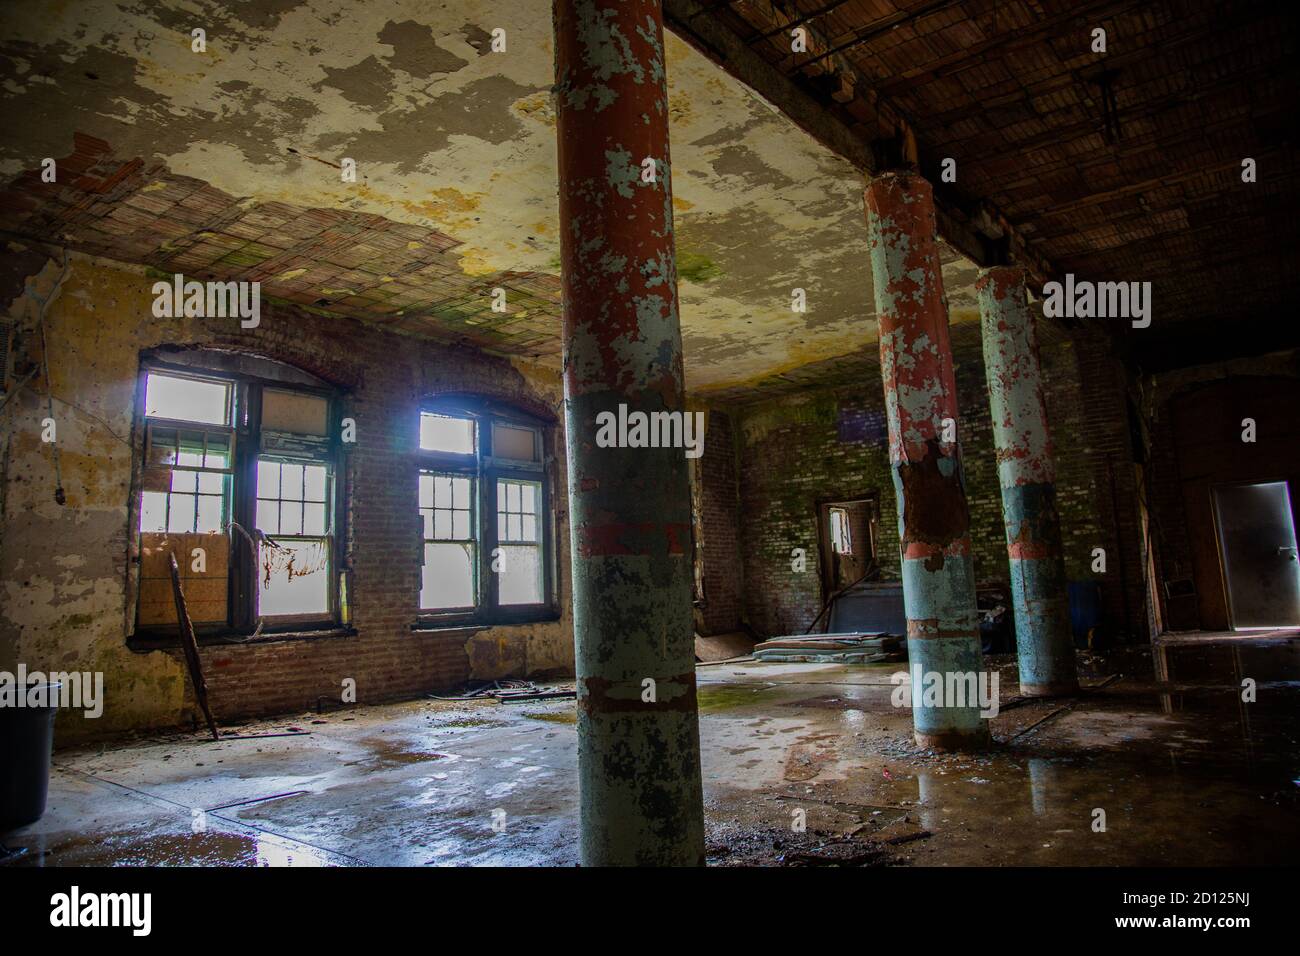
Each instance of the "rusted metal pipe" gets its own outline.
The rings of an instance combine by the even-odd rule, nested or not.
[[[578,710],[581,855],[584,865],[700,865],[705,860],[691,585],[691,520],[687,462],[682,448],[598,447],[596,416],[603,412],[686,412],[675,265],[662,10],[658,0],[554,0],[563,296],[564,371]]]
[[[909,657],[912,674],[912,708],[915,737],[919,745],[947,749],[971,749],[985,746],[990,738],[977,701],[947,699],[927,703],[916,676],[939,675],[947,687],[950,675],[979,675],[982,665],[969,534],[969,512],[964,490],[956,428],[958,410],[946,304],[935,238],[935,213],[931,184],[915,173],[890,171],[871,179],[865,191],[868,243],[872,266],[892,469],[897,500]]]
[[[1018,266],[998,266],[981,270],[976,285],[998,473],[1009,556],[1021,693],[1032,697],[1074,693],[1078,688],[1055,487],[1052,450],[1035,324],[1027,303],[1024,270]]]

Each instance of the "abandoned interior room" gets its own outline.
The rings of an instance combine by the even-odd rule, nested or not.
[[[0,8],[0,332],[5,366],[0,411],[0,868],[226,866],[1188,867],[1294,863],[1300,845],[1300,578],[1294,513],[1300,482],[1300,244],[1296,29],[1283,4],[1181,0],[155,0],[20,1]]]

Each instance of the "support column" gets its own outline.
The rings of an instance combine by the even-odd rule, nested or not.
[[[960,675],[980,675],[983,664],[978,628],[969,531],[969,513],[963,485],[956,431],[958,409],[946,303],[935,239],[935,214],[931,185],[920,176],[909,172],[886,172],[868,183],[865,199],[893,477],[897,499],[915,739],[922,746],[950,749],[980,748],[989,742],[977,699],[927,701],[926,688],[936,674],[946,688]]]
[[[659,0],[555,0],[559,186],[564,308],[563,326],[573,606],[576,653],[582,860],[585,865],[701,865],[704,860],[703,817],[694,659],[688,470],[683,448],[601,447],[596,443],[600,413],[621,414],[686,413],[674,251],[662,15]]]
[[[1068,605],[1068,593],[1054,483],[1054,470],[1035,324],[1027,304],[1024,270],[1013,266],[1000,266],[982,270],[976,284],[981,320],[983,349],[1008,548],[1022,695],[1046,696],[1074,693],[1078,687]]]

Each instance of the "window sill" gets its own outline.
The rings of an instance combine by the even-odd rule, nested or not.
[[[450,621],[420,620],[411,625],[411,631],[418,633],[436,633],[450,636],[457,635],[471,636],[480,631],[496,628],[520,627],[559,622],[561,616],[558,612],[546,611],[527,617],[487,621],[468,621],[462,620]]]
[[[198,647],[222,647],[259,645],[281,642],[314,640],[357,636],[358,632],[352,626],[334,626],[325,628],[276,632],[264,632],[255,638],[250,634],[231,632],[195,636]],[[137,635],[128,638],[127,647],[134,651],[145,651],[178,649],[182,646],[179,638],[153,634]]]

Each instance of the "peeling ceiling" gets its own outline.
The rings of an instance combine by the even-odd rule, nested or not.
[[[559,365],[558,213],[550,3],[545,0],[455,0],[451,2],[302,0],[215,3],[85,1],[5,4],[0,21],[0,102],[11,121],[0,134],[0,179],[8,185],[0,215],[3,229],[167,270],[262,281],[264,292],[320,310]],[[858,173],[741,84],[672,35],[668,55],[678,266],[688,389],[739,398],[748,388],[875,347],[874,309]],[[954,323],[974,319],[974,265],[947,251],[944,275]],[[51,187],[38,181],[41,159],[55,156],[75,173]],[[507,287],[510,313],[491,313],[490,288]],[[340,181],[343,157],[357,161],[357,183]],[[791,311],[793,288],[807,290],[807,313]],[[491,52],[491,32],[505,29],[506,52]],[[195,27],[206,31],[206,52],[190,49]]]

